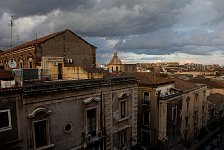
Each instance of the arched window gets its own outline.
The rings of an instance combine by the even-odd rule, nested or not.
[[[38,107],[40,108],[36,108],[32,113],[28,114],[28,118],[30,119],[32,125],[31,130],[32,128],[33,142],[33,148],[36,149],[43,147],[45,147],[49,148],[55,146],[52,144],[50,144],[49,126],[49,117],[51,113],[51,111],[46,108],[42,107]]]
[[[28,61],[29,65],[29,68],[33,68],[33,61],[32,57],[29,57]]]
[[[124,118],[127,117],[127,109],[128,103],[127,98],[128,100],[128,94],[124,92],[123,92],[119,95],[118,99],[119,97],[120,103],[120,118]]]

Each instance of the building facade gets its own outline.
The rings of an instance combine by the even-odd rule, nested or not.
[[[8,133],[15,132],[15,138],[21,140],[22,148],[20,148],[25,150],[46,149],[63,150],[73,149],[96,149],[100,150],[105,149],[109,150],[114,149],[131,149],[137,142],[137,89],[136,78],[126,76],[124,77],[106,78],[91,80],[57,81],[41,83],[35,83],[31,85],[24,85],[20,91],[17,90],[18,98],[13,98],[13,106],[8,106],[12,108],[11,112],[11,116],[14,117],[11,124],[9,123]],[[9,108],[6,108],[1,102],[1,108],[0,113],[4,111],[8,113]],[[10,100],[11,95],[5,95],[4,101]],[[14,127],[13,121],[17,121],[18,122],[17,127]],[[4,88],[5,91],[13,88]],[[4,145],[7,141],[3,141]],[[10,142],[14,139],[9,139]]]
[[[72,66],[85,66],[89,68],[95,67],[96,61],[96,47],[90,44],[86,41],[68,29],[63,31],[57,32],[40,38],[17,46],[11,49],[6,50],[1,52],[0,61],[0,66],[3,66],[5,70],[10,69],[9,65],[10,61],[16,62],[16,66],[12,68],[37,68],[37,66],[41,66],[42,57],[63,57],[64,65],[65,67]],[[60,68],[60,63],[59,66]]]
[[[160,149],[171,148],[184,141],[184,144],[191,144],[199,138],[201,133],[202,128],[206,128],[207,126],[208,109],[207,95],[206,93],[207,87],[203,85],[198,86],[179,79],[172,79],[150,76],[146,74],[137,73],[138,83],[138,99],[139,97],[138,106],[138,140],[141,145],[145,148],[156,147]]]
[[[18,104],[21,97],[19,93],[20,92],[20,88],[14,88],[6,89],[0,88],[0,133],[0,149],[22,149],[22,139],[20,138],[19,131],[18,108]]]

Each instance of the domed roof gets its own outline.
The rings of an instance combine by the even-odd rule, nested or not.
[[[109,63],[109,65],[121,65],[122,64],[120,59],[118,58],[117,54],[117,50],[114,51],[114,56],[113,57]]]

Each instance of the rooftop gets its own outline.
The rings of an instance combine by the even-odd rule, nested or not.
[[[94,47],[96,47],[92,45],[77,35],[68,29],[65,30],[61,31],[50,34],[37,39],[33,40],[17,46],[12,48],[13,49],[8,49],[2,52],[3,53],[5,53],[15,51],[19,49],[26,48],[26,47],[35,46],[37,44],[39,44],[48,40],[56,36],[66,32],[68,31],[71,32],[76,36],[82,40],[86,43]]]
[[[173,80],[175,83],[175,88],[179,89],[180,90],[184,91],[196,88],[197,87],[199,86],[195,84],[182,79],[177,78],[173,78],[169,80]]]
[[[14,80],[14,76],[11,72],[1,69],[0,70],[0,80],[7,81]]]
[[[211,94],[211,95],[207,97],[207,99],[210,103],[209,107],[210,109],[216,107],[223,106],[224,104],[224,95],[217,93],[215,94]]]
[[[207,85],[208,88],[224,88],[224,82],[222,81],[214,80],[207,78],[196,78],[189,80],[189,82],[199,84],[203,84]]]
[[[166,84],[174,83],[175,82],[171,80],[167,80],[166,78],[155,76],[150,75],[149,73],[139,72],[138,73],[134,73],[134,74],[138,80],[138,84],[146,85],[150,85],[152,86]]]

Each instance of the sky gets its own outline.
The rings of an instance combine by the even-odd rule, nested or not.
[[[10,24],[11,14],[13,17],[13,46],[38,38],[51,33],[69,29],[97,47],[97,63],[108,63],[112,57],[115,48],[122,63],[134,63],[141,62],[145,63],[160,62],[172,62],[177,61],[181,64],[190,63],[213,64],[224,65],[224,0],[74,0],[76,1],[67,0],[1,0],[0,11],[0,49],[3,50],[10,48]]]

